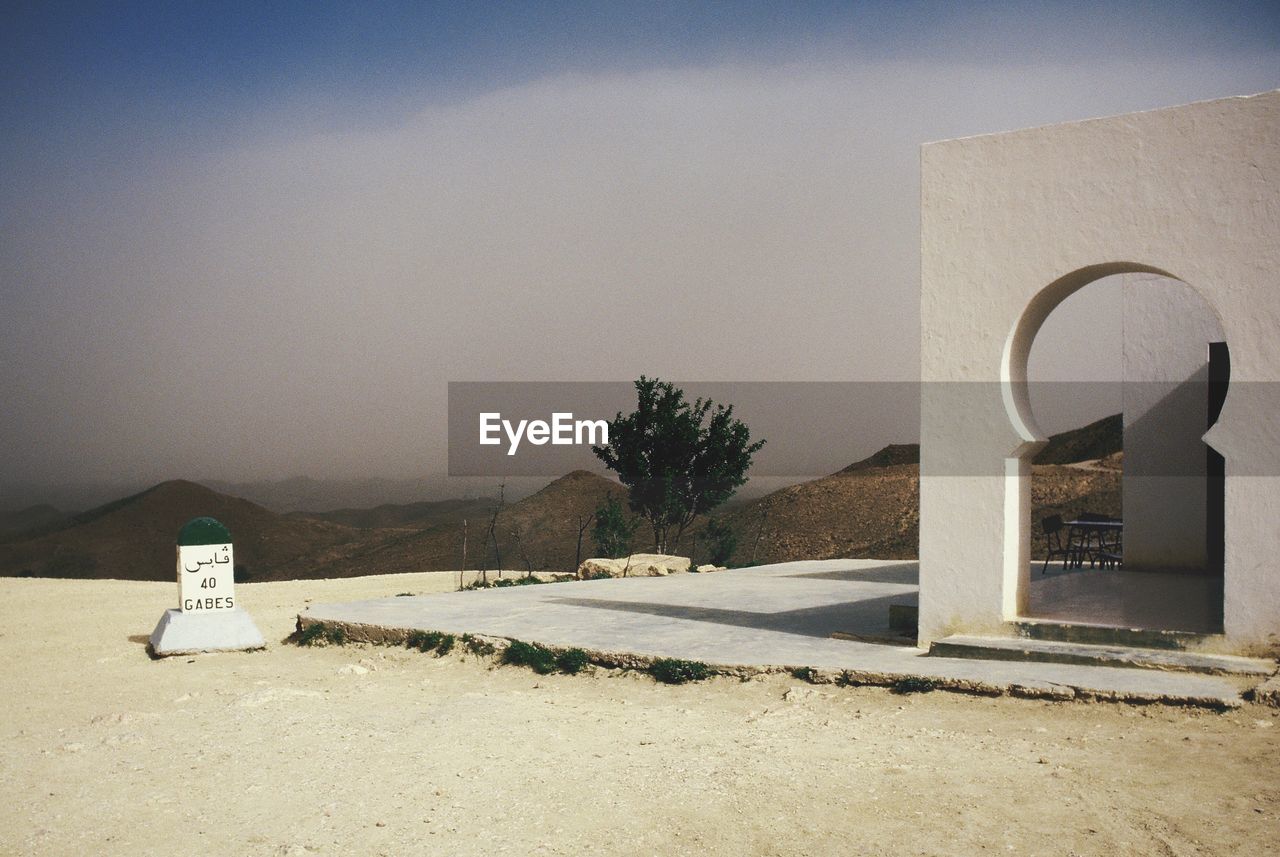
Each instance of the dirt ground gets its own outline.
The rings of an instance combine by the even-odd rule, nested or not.
[[[176,594],[174,584],[0,579],[0,854],[528,855],[541,854],[771,855],[870,854],[1280,854],[1280,711],[1256,705],[1230,712],[972,697],[939,692],[901,696],[882,689],[814,687],[784,676],[670,687],[629,672],[544,677],[456,653],[443,657],[386,648],[300,648],[282,643],[304,603],[453,589],[456,575],[434,574],[241,585],[237,594],[270,642],[267,652],[149,660],[145,639]]]

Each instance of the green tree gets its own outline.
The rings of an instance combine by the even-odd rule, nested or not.
[[[714,565],[726,567],[737,546],[738,540],[737,536],[730,524],[717,518],[709,518],[701,533],[702,538],[706,541],[709,555],[709,561]]]
[[[676,547],[687,526],[700,514],[705,514],[727,500],[744,483],[753,456],[765,443],[764,439],[752,443],[747,425],[733,418],[733,408],[699,398],[692,404],[685,400],[684,393],[669,382],[641,377],[635,384],[638,402],[636,411],[625,417],[620,411],[609,425],[609,445],[593,447],[593,451],[628,489],[629,508],[647,520],[653,529],[655,551],[663,554]]]
[[[620,558],[630,554],[630,544],[637,525],[627,514],[617,497],[611,496],[595,511],[595,522],[592,532],[592,537],[599,555],[610,558]]]

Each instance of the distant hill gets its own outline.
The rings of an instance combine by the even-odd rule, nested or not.
[[[920,444],[892,444],[883,448],[867,458],[849,465],[838,472],[845,474],[859,472],[874,468],[880,468],[906,464],[920,464]]]
[[[1048,444],[1033,460],[1033,464],[1046,465],[1066,464],[1105,458],[1123,450],[1123,423],[1121,414],[1114,414],[1080,428],[1050,436]]]
[[[1082,427],[1050,436],[1047,446],[1034,458],[1033,464],[1043,465],[1056,464],[1067,464],[1106,458],[1123,450],[1123,434],[1122,415],[1116,414]],[[867,458],[849,465],[839,472],[848,474],[869,469],[905,464],[920,464],[920,444],[890,444]]]
[[[67,514],[50,505],[41,504],[14,511],[0,511],[0,541],[8,541],[18,537],[24,537],[37,531],[55,528],[64,523],[69,518]]]
[[[172,580],[175,536],[184,522],[201,514],[216,517],[232,530],[240,573],[250,580],[338,577],[458,568],[462,560],[464,527],[466,521],[467,567],[573,571],[581,543],[581,559],[594,553],[588,517],[609,496],[625,496],[621,484],[587,471],[574,471],[516,502],[506,502],[498,514],[493,542],[485,543],[497,499],[455,499],[282,515],[247,500],[183,480],[167,482],[67,519],[50,506],[10,513],[0,523],[26,529],[0,542],[0,575]],[[919,516],[919,445],[892,445],[829,476],[788,486],[756,499],[727,504],[715,513],[737,531],[738,547],[732,561],[739,565],[809,558],[911,558],[917,555]],[[1032,522],[1054,512],[1068,516],[1087,510],[1117,516],[1121,514],[1122,423],[1118,415],[1054,436],[1033,467]],[[690,527],[677,551],[693,552],[695,561],[705,561],[705,547],[693,548],[702,520]],[[643,525],[637,531],[634,548],[647,547],[650,534]],[[314,486],[297,481],[287,486],[300,499]],[[1077,464],[1103,458],[1102,464]]]
[[[228,527],[234,539],[236,567],[243,579],[282,579],[316,576],[315,570],[341,556],[387,538],[384,534],[371,535],[338,524],[290,518],[276,514],[246,500],[224,495],[192,482],[176,479],[78,515],[56,528],[27,539],[0,544],[0,575],[167,580],[174,578],[175,540],[180,527],[191,518],[204,515],[215,517]]]
[[[859,462],[835,474],[785,488],[724,514],[738,536],[738,547],[731,561],[735,564],[760,564],[804,558],[820,559],[854,557],[893,558],[914,558],[917,552],[919,513],[918,465],[910,463],[878,467]],[[890,459],[899,453],[886,454],[881,460]],[[865,461],[877,459],[878,453]]]
[[[1083,512],[1093,512],[1115,517],[1122,517],[1122,472],[1118,469],[1105,467],[1084,469],[1065,465],[1035,465],[1032,469],[1032,488],[1031,515],[1033,539],[1032,544],[1033,555],[1039,556],[1045,544],[1040,526],[1044,517],[1055,514],[1070,520]]]
[[[489,477],[451,477],[442,474],[408,479],[390,479],[378,477],[355,479],[318,479],[304,476],[271,481],[233,482],[206,480],[201,483],[218,492],[247,499],[270,510],[282,513],[297,512],[319,513],[334,510],[369,509],[383,504],[410,505],[422,502],[450,501],[459,498],[472,499],[496,494],[499,479]],[[543,477],[519,477],[506,480],[506,493],[509,500],[522,498],[545,486],[549,480]]]
[[[442,524],[459,523],[463,520],[483,516],[496,502],[495,498],[484,497],[472,499],[456,499],[399,504],[384,504],[368,509],[340,509],[324,512],[289,512],[290,517],[307,518],[337,523],[356,528],[382,528],[423,529]]]
[[[855,558],[909,559],[918,557],[919,521],[919,445],[895,443],[831,476],[791,486],[721,513],[738,534],[738,547],[732,561],[736,564],[759,564],[800,559]],[[1033,555],[1042,548],[1038,521],[1052,513],[1070,517],[1085,510],[1121,517],[1121,479],[1118,437],[1121,428],[1119,415],[1052,437],[1046,450],[1054,458],[1066,459],[1060,464],[1033,464],[1032,472]],[[1098,458],[1107,458],[1100,467],[1083,468],[1066,465]]]
[[[496,551],[491,543],[486,549],[485,538],[497,501],[493,501],[477,515],[467,518],[467,568],[496,568],[499,558],[504,569],[573,571],[580,525],[609,495],[624,496],[621,484],[582,469],[561,477],[534,494],[501,509],[496,526]],[[461,520],[452,520],[410,533],[402,533],[395,539],[329,565],[328,576],[347,576],[351,574],[382,574],[459,568],[462,556],[463,529]],[[583,532],[583,559],[590,555],[592,548],[589,529]]]
[[[167,482],[85,512],[35,536],[0,544],[0,574],[51,577],[168,580],[174,576],[174,544],[178,530],[190,518],[207,514],[223,522],[232,533],[239,579],[256,580],[355,576],[369,574],[456,569],[461,561],[462,521],[467,520],[469,567],[495,567],[500,555],[503,568],[573,570],[579,526],[609,495],[623,493],[620,484],[586,471],[574,471],[522,500],[503,506],[496,524],[496,546],[485,546],[485,537],[497,500],[461,500],[348,510],[314,516],[276,514],[254,503],[183,480]],[[591,552],[590,532],[583,532],[584,557]]]

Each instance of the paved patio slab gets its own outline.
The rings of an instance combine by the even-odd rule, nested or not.
[[[888,625],[889,604],[916,604],[918,571],[916,562],[832,560],[797,562],[707,574],[572,582],[313,606],[298,617],[303,624],[318,621],[345,625],[354,639],[391,639],[412,629],[515,639],[557,647],[578,647],[620,662],[619,653],[643,658],[676,657],[743,671],[806,668],[857,683],[890,684],[911,676],[931,679],[941,686],[981,692],[1057,697],[1076,696],[1231,707],[1241,703],[1241,692],[1249,687],[1238,678],[1067,664],[1003,662],[927,656],[908,640],[904,646],[831,638],[833,633],[870,640],[894,636]]]
[[[1223,604],[1223,582],[1221,576],[1147,572],[1132,572],[1084,568],[1065,570],[1058,564],[1051,565],[1048,574],[1041,573],[1042,564],[1036,563],[1032,568],[1027,618],[1066,622],[1078,622],[1134,628],[1159,628],[1207,634],[1220,634],[1222,630]]]

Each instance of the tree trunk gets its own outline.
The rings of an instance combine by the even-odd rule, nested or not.
[[[767,508],[761,505],[761,514],[758,521],[757,531],[753,543],[751,557],[751,564],[755,565],[757,556],[757,552],[762,535],[765,521],[768,515]]]
[[[595,513],[594,512],[584,517],[579,517],[578,522],[577,538],[574,568],[575,572],[581,565],[582,560],[581,555],[583,541],[586,529],[589,528],[595,519]]]
[[[467,555],[467,545],[468,527],[467,520],[463,518],[462,527],[462,555],[461,564],[459,572],[459,590],[463,588],[465,572]]]

